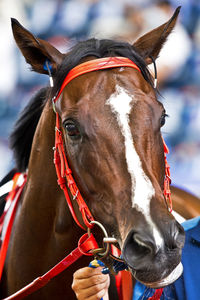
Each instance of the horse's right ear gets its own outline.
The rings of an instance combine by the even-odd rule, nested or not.
[[[173,15],[169,20],[169,21],[140,37],[133,45],[134,49],[141,55],[146,62],[148,64],[152,63],[152,57],[155,61],[159,54],[159,53],[165,42],[166,42],[167,38],[172,31],[176,23],[180,10],[180,5],[175,11]]]
[[[56,70],[61,63],[63,59],[64,55],[61,53],[49,43],[36,37],[21,25],[16,19],[12,18],[11,21],[12,28],[14,37],[17,44],[22,53],[25,58],[27,63],[31,65],[32,69],[37,72],[45,74],[48,74],[47,68],[45,66],[47,59],[51,67],[52,74],[54,74]]]

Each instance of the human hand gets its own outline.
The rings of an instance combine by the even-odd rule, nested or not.
[[[72,288],[74,291],[78,300],[99,300],[103,297],[103,300],[108,300],[108,288],[110,283],[110,279],[109,274],[105,275],[101,273],[102,269],[102,267],[94,268],[87,267],[80,269],[75,272],[73,278]]]

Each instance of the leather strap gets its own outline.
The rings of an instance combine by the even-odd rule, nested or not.
[[[99,247],[93,235],[91,233],[89,237],[87,233],[82,236],[80,240],[79,239],[78,247],[75,249],[67,256],[45,274],[37,278],[32,282],[17,292],[12,295],[8,297],[3,299],[4,300],[19,300],[24,298],[43,287],[44,286],[53,278],[62,272],[83,255],[87,254],[88,255],[93,256],[93,255],[90,251]]]
[[[171,214],[173,209],[172,204],[171,193],[170,186],[171,182],[170,171],[170,167],[167,161],[167,154],[169,154],[169,150],[163,138],[162,137],[164,148],[164,155],[165,167],[165,171],[164,188],[164,193],[163,191],[168,207],[169,205],[169,210]]]
[[[62,134],[59,122],[59,116],[56,112],[56,120],[55,137],[54,158],[54,162],[58,179],[57,181],[64,193],[68,206],[73,217],[78,226],[85,230],[85,229],[80,223],[76,215],[70,198],[68,192],[67,185],[73,198],[77,203],[82,216],[83,221],[87,228],[92,228],[94,225],[90,222],[95,220],[94,219],[88,207],[83,199],[75,181],[72,175],[72,171],[69,167],[67,159],[65,154],[64,145],[63,141]]]
[[[57,95],[53,101],[54,101],[54,103],[58,100],[63,90],[68,83],[75,78],[86,73],[98,70],[120,67],[130,67],[135,69],[141,72],[138,66],[128,58],[124,57],[103,57],[105,58],[100,58],[88,61],[76,66],[72,69],[70,71],[67,75],[63,82],[61,87]]]

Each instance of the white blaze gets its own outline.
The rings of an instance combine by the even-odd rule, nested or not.
[[[115,114],[125,142],[125,156],[127,164],[128,171],[131,177],[132,187],[131,186],[132,198],[132,207],[136,209],[142,213],[152,228],[153,233],[155,241],[158,247],[164,242],[158,230],[156,225],[152,220],[150,214],[150,202],[151,198],[155,195],[155,191],[150,180],[144,172],[142,166],[139,156],[136,151],[134,146],[134,142],[132,136],[129,124],[129,116],[132,108],[134,104],[137,100],[124,89],[117,85],[116,88],[116,92],[110,96],[110,97],[105,104],[110,105],[112,112]]]

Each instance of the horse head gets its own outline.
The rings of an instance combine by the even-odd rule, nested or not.
[[[59,115],[65,146],[65,151],[74,177],[82,195],[96,220],[103,224],[110,236],[115,236],[122,250],[123,257],[136,278],[147,285],[157,287],[165,285],[177,278],[176,272],[181,259],[181,252],[184,242],[184,231],[169,211],[163,194],[165,169],[163,142],[160,129],[164,125],[166,112],[162,104],[158,101],[152,78],[146,66],[157,58],[162,47],[175,25],[179,10],[178,8],[169,21],[141,37],[132,45],[126,43],[94,39],[78,43],[68,54],[62,54],[47,42],[35,37],[14,19],[12,25],[15,39],[26,60],[36,72],[48,74],[48,70],[44,66],[48,60],[55,85],[50,90],[50,99],[56,96],[69,70],[82,63],[104,57],[127,57],[137,65],[138,69],[124,66],[109,69],[90,72],[76,77],[67,84],[55,104],[55,108]]]

